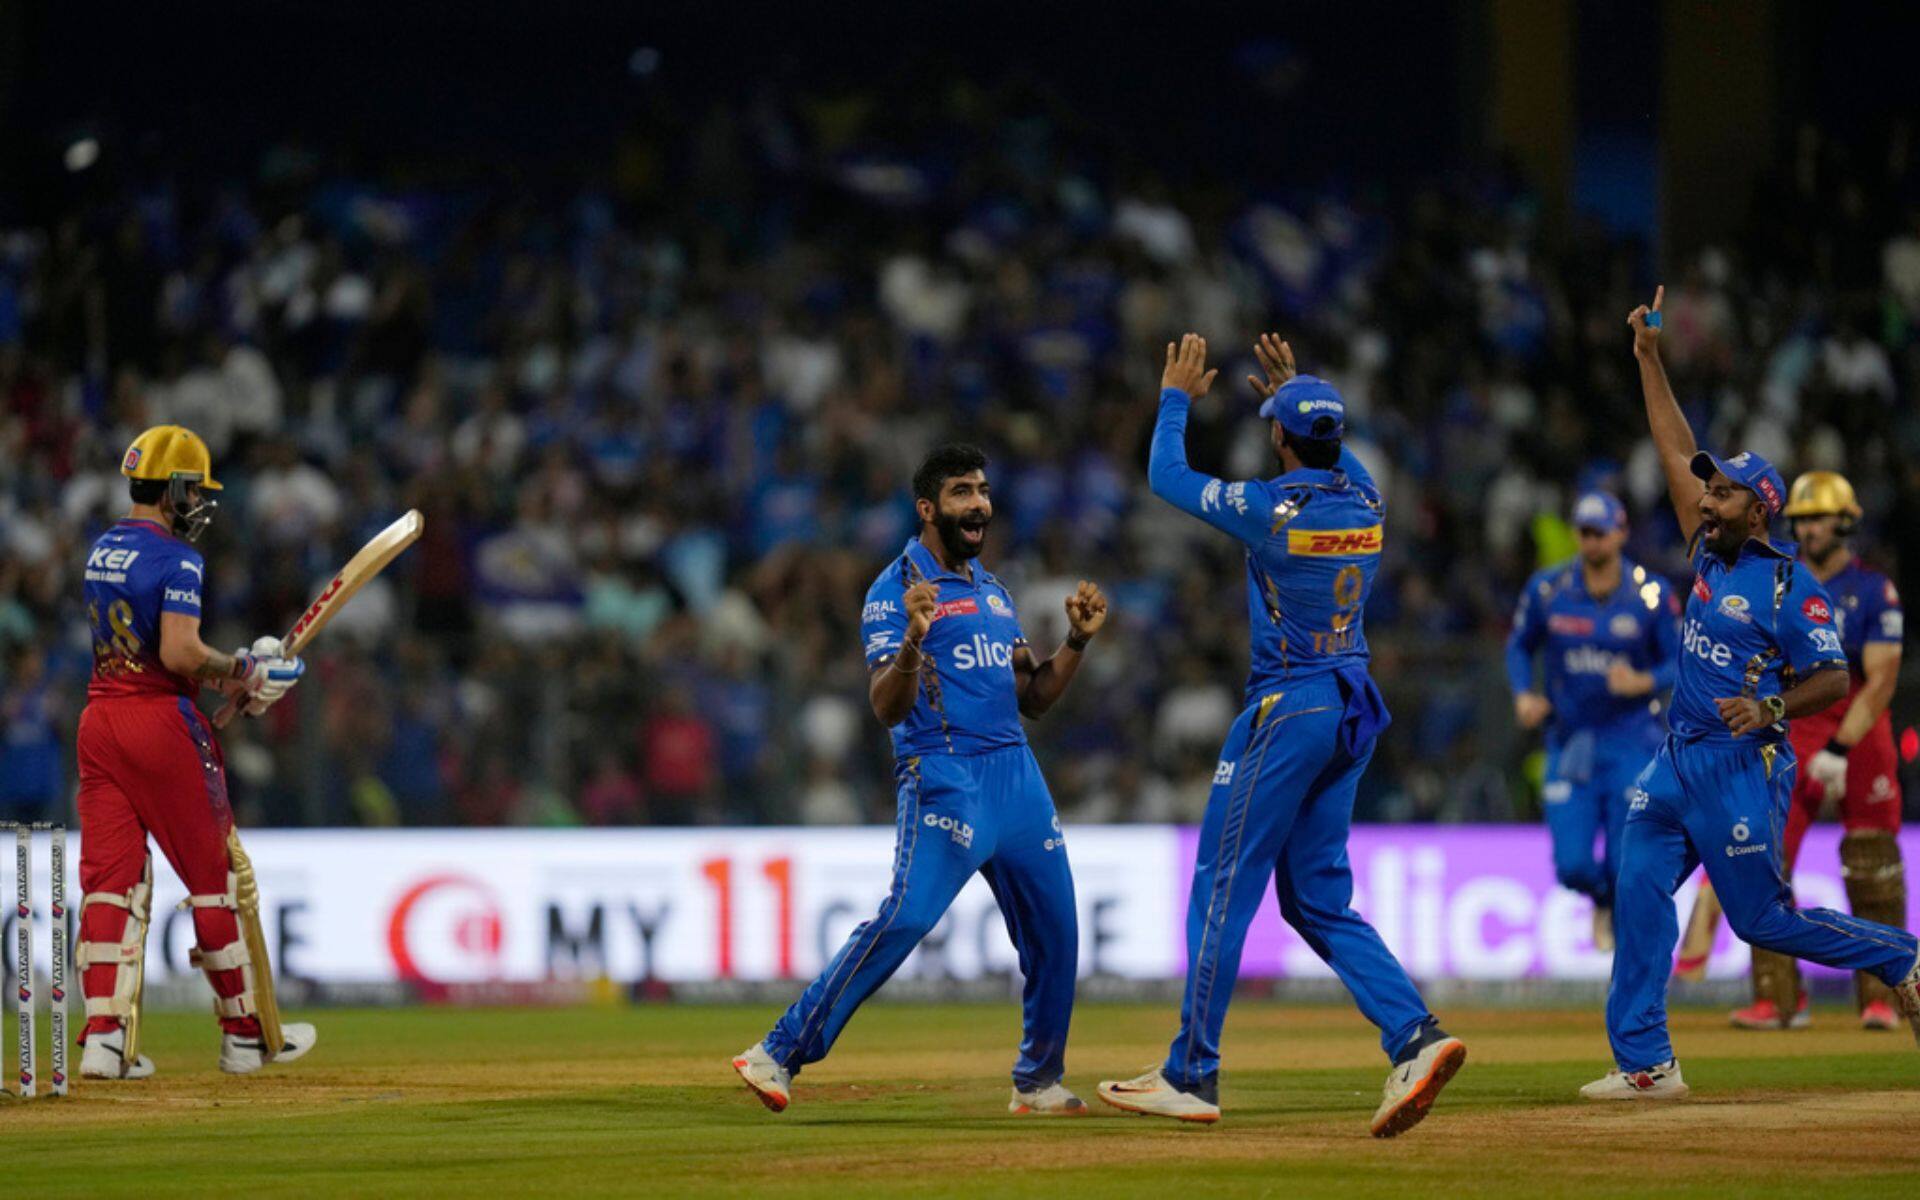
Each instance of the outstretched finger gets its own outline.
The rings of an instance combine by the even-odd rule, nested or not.
[[[1177,350],[1176,343],[1170,341],[1167,345],[1166,350],[1166,364],[1169,368],[1175,363],[1177,355]]]
[[[1656,294],[1652,306],[1652,311],[1660,311],[1663,302],[1664,294],[1664,285],[1657,285],[1656,290]]]
[[[1218,368],[1207,371],[1198,384],[1199,391],[1203,393],[1207,391],[1218,374]]]
[[[1289,343],[1283,340],[1279,344],[1279,350],[1282,363],[1290,375],[1295,369],[1295,361]]]

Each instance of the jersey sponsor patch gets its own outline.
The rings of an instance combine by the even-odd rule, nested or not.
[[[1818,627],[1809,631],[1809,639],[1817,653],[1841,655],[1843,651],[1840,636],[1834,629],[1827,627]]]
[[[1712,593],[1703,576],[1697,574],[1692,585],[1692,594],[1703,603],[1711,603]]]
[[[978,613],[978,602],[969,597],[940,603],[935,608],[932,621],[936,622],[948,616]]]
[[[1556,613],[1548,617],[1548,627],[1552,633],[1568,636],[1584,637],[1592,635],[1596,626],[1592,618],[1577,615]]]
[[[869,601],[864,607],[862,614],[862,624],[872,623],[898,613],[896,605],[890,600]]]
[[[1308,530],[1296,529],[1288,531],[1288,550],[1292,555],[1313,556],[1340,556],[1378,554],[1382,548],[1384,527],[1377,525],[1365,528],[1338,530]]]
[[[1810,596],[1803,603],[1801,611],[1807,619],[1817,624],[1824,625],[1831,624],[1832,616],[1828,603],[1819,596]]]

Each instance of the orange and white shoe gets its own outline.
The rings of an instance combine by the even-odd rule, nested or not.
[[[1733,1011],[1729,1016],[1730,1023],[1737,1028],[1756,1031],[1796,1030],[1810,1028],[1811,1022],[1808,994],[1802,992],[1793,1015],[1783,1020],[1779,1006],[1772,999],[1761,999],[1744,1008]]]
[[[1883,999],[1871,1001],[1862,1008],[1859,1015],[1861,1027],[1866,1030],[1887,1031],[1897,1029],[1901,1023],[1899,1015],[1889,1001]]]
[[[1382,1102],[1372,1118],[1370,1129],[1373,1136],[1383,1138],[1393,1137],[1412,1128],[1424,1119],[1438,1095],[1465,1062],[1467,1049],[1459,1039],[1446,1035],[1436,1028],[1431,1031],[1436,1035],[1408,1060],[1395,1066],[1385,1084]]]
[[[1187,1122],[1209,1124],[1219,1121],[1220,1109],[1212,1086],[1205,1089],[1209,1094],[1181,1090],[1166,1079],[1161,1068],[1156,1067],[1131,1080],[1101,1082],[1096,1092],[1110,1106],[1135,1114],[1164,1116]]]
[[[1025,1092],[1015,1086],[1009,1105],[1009,1112],[1016,1115],[1084,1116],[1089,1114],[1088,1105],[1058,1081],[1050,1085]]]
[[[746,1085],[769,1110],[776,1113],[784,1112],[790,1102],[790,1072],[773,1059],[766,1051],[763,1043],[757,1043],[732,1059],[732,1067]]]

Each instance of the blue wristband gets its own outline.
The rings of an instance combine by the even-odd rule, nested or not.
[[[1646,314],[1645,321],[1646,326],[1653,329],[1660,329],[1662,326],[1662,314],[1657,311],[1650,311]]]

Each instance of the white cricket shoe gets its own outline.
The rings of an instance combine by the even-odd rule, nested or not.
[[[1111,1106],[1132,1113],[1170,1117],[1183,1121],[1209,1124],[1219,1121],[1220,1113],[1216,1095],[1202,1095],[1181,1090],[1166,1079],[1161,1068],[1156,1067],[1131,1080],[1100,1082],[1097,1091],[1098,1097]]]
[[[1464,1063],[1467,1054],[1465,1045],[1457,1038],[1443,1035],[1422,1048],[1415,1056],[1393,1068],[1384,1085],[1382,1102],[1371,1120],[1370,1130],[1374,1137],[1393,1137],[1410,1129],[1424,1119],[1438,1095]]]
[[[1915,963],[1903,979],[1893,989],[1896,1001],[1912,1029],[1917,1044],[1920,1044],[1920,955],[1916,955]]]
[[[1023,1091],[1015,1086],[1009,1105],[1009,1112],[1018,1115],[1084,1116],[1089,1114],[1088,1106],[1059,1081],[1047,1086],[1030,1091]]]
[[[1643,1070],[1627,1073],[1614,1068],[1605,1076],[1582,1087],[1579,1092],[1584,1099],[1603,1101],[1636,1100],[1679,1100],[1688,1097],[1690,1089],[1684,1080],[1677,1060],[1670,1061]]]
[[[258,1071],[268,1063],[263,1053],[265,1044],[259,1036],[247,1036],[228,1033],[223,1035],[219,1067],[225,1073],[237,1075],[249,1074]],[[318,1040],[315,1025],[307,1023],[289,1023],[282,1026],[282,1049],[271,1061],[277,1064],[291,1062],[304,1056]]]
[[[138,1056],[136,1061],[127,1064],[124,1057],[125,1033],[124,1028],[105,1033],[92,1033],[87,1035],[81,1061],[81,1077],[91,1079],[143,1079],[155,1075],[156,1067],[152,1060],[145,1055]]]
[[[776,1113],[783,1112],[790,1103],[790,1072],[773,1059],[766,1051],[763,1043],[757,1043],[731,1060],[733,1068],[747,1086],[768,1109]]]

